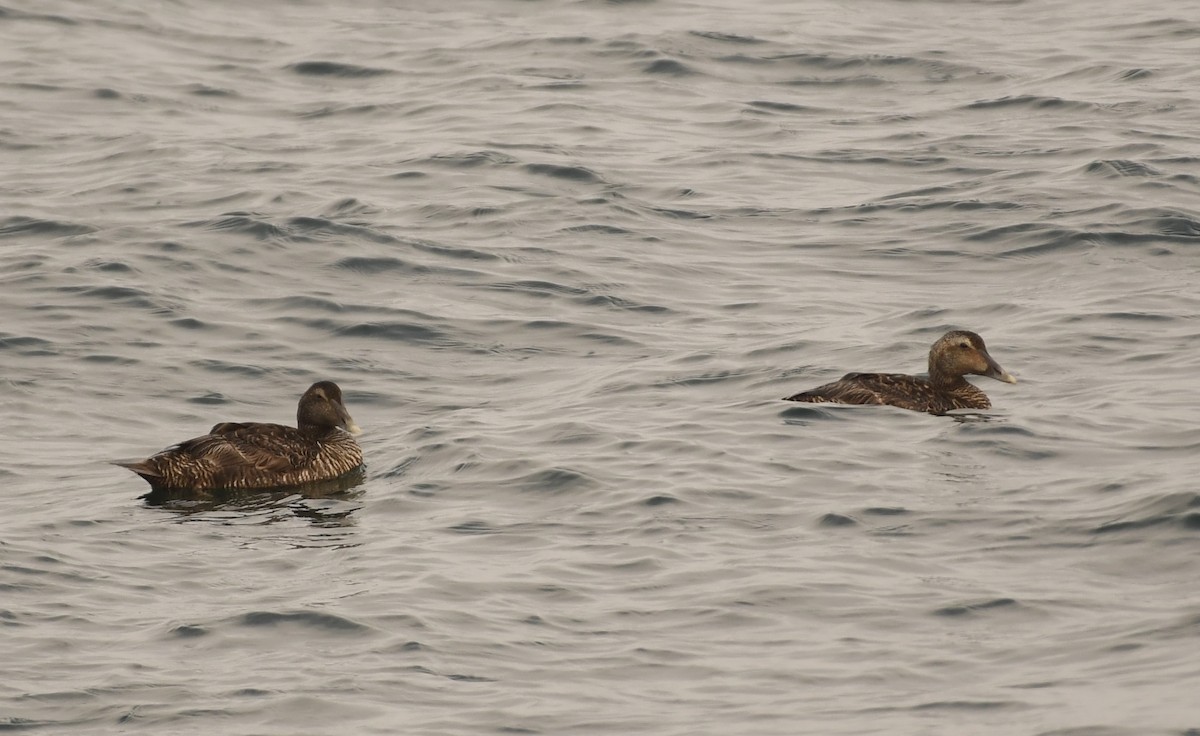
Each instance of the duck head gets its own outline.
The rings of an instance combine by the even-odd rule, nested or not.
[[[325,432],[335,428],[339,428],[353,435],[361,434],[362,430],[357,426],[343,404],[341,390],[334,382],[322,381],[313,384],[300,399],[297,415],[297,426],[302,430]]]
[[[990,355],[983,340],[978,334],[968,331],[952,331],[947,333],[932,345],[929,356],[929,379],[935,383],[956,381],[966,374],[981,375],[1008,383],[1016,383],[1016,378],[1002,369]]]

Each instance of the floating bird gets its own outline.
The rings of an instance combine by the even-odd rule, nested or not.
[[[341,390],[334,382],[322,381],[312,385],[299,400],[296,428],[268,423],[219,423],[206,435],[182,442],[141,461],[117,464],[138,474],[156,490],[200,491],[265,489],[295,486],[334,479],[360,467],[362,463],[362,451],[352,436],[361,433],[343,404]]]
[[[982,338],[974,332],[955,330],[947,333],[935,342],[930,350],[928,361],[928,378],[903,374],[863,373],[849,373],[836,381],[788,397],[784,400],[817,403],[888,405],[935,414],[942,414],[955,409],[987,409],[992,405],[986,394],[963,377],[968,374],[982,375],[1007,383],[1016,383],[1016,378],[1002,369],[989,354]]]

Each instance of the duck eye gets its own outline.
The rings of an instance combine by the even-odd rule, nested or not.
[[[959,347],[964,349],[968,349],[971,347],[970,343],[964,342],[959,344]]]

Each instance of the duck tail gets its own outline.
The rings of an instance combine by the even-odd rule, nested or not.
[[[137,474],[148,481],[153,482],[154,479],[159,479],[163,476],[161,472],[149,464],[149,460],[131,461],[133,462],[113,461],[110,464],[128,469]]]

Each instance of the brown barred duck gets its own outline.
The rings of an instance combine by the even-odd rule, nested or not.
[[[1007,383],[1016,383],[1016,378],[1002,369],[989,354],[983,340],[978,334],[968,331],[950,331],[936,341],[930,351],[928,361],[928,378],[904,374],[850,373],[831,383],[787,397],[785,400],[816,403],[888,405],[935,414],[943,414],[954,409],[988,409],[992,405],[986,394],[963,377],[968,374],[982,375]]]
[[[343,404],[341,390],[334,382],[322,381],[312,385],[299,400],[296,427],[265,423],[221,423],[214,426],[209,434],[182,442],[139,462],[115,463],[136,472],[156,490],[198,491],[281,488],[334,479],[358,468],[362,463],[362,451],[352,436],[362,433]]]

